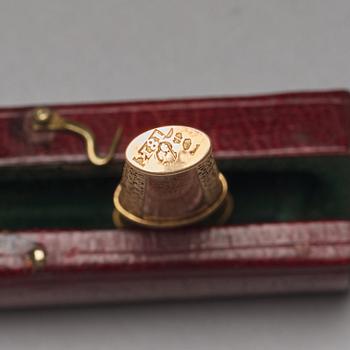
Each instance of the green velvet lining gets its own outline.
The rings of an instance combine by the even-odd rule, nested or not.
[[[350,190],[348,183],[350,172],[349,157],[318,157],[316,158],[284,158],[232,160],[218,163],[219,167],[227,178],[235,203],[235,209],[229,221],[231,224],[337,219],[350,219]],[[105,229],[114,227],[112,219],[113,204],[112,200],[114,189],[119,181],[122,166],[118,164],[112,167],[82,171],[75,168],[53,168],[49,170],[37,169],[10,169],[0,180],[0,230],[51,228]]]

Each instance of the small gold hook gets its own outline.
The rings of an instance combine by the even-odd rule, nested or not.
[[[122,128],[118,127],[114,136],[108,153],[104,157],[97,155],[96,150],[96,145],[94,133],[87,127],[77,122],[71,121],[64,118],[58,113],[47,108],[36,108],[33,112],[33,122],[32,126],[34,131],[59,131],[64,130],[73,132],[83,137],[86,143],[86,149],[89,160],[95,165],[99,166],[104,165],[111,161],[113,157],[120,140],[122,132]]]

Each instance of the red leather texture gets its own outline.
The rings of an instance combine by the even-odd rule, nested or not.
[[[10,307],[145,300],[301,292],[339,291],[347,289],[349,282],[350,244],[350,223],[345,221],[323,221],[317,222],[261,224],[184,229],[179,232],[149,232],[134,230],[69,231],[55,230],[0,233],[0,307]],[[344,91],[330,91],[286,94],[252,97],[237,97],[82,105],[51,106],[66,118],[86,124],[95,132],[97,143],[102,153],[107,151],[116,128],[123,126],[122,141],[116,155],[117,160],[123,160],[125,148],[132,138],[143,131],[160,125],[183,124],[196,127],[208,133],[212,140],[215,158],[221,159],[331,155],[349,155],[350,95]],[[69,133],[45,133],[38,135],[31,130],[30,107],[0,109],[0,167],[17,167],[21,169],[29,165],[63,164],[88,163],[83,142],[79,137]],[[34,271],[26,255],[35,244],[41,244],[48,253],[47,266]]]
[[[116,154],[116,159],[123,159],[126,146],[131,139],[143,131],[160,125],[183,124],[199,128],[209,134],[212,140],[215,157],[219,159],[242,157],[279,156],[287,155],[296,156],[343,154],[349,151],[349,111],[350,94],[344,91],[295,93],[254,97],[214,98],[179,100],[98,104],[51,106],[66,118],[84,123],[95,132],[97,144],[102,153],[107,151],[117,126],[123,126],[123,135],[121,143]],[[39,137],[31,133],[29,113],[32,107],[0,109],[0,166],[23,165],[42,165],[46,163],[79,162],[87,161],[83,143],[79,136],[61,132]]]
[[[345,290],[349,283],[350,243],[350,223],[342,221],[301,223],[215,227],[183,232],[147,232],[126,230],[110,231],[78,231],[20,232],[0,236],[0,307],[40,305],[52,305],[83,303],[145,300],[261,294],[276,293],[334,291]],[[48,254],[47,265],[41,270],[33,271],[26,258],[26,252],[37,242],[45,248]]]

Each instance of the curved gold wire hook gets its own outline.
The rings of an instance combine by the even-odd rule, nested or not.
[[[105,165],[111,161],[113,157],[120,140],[122,132],[122,128],[118,127],[113,138],[112,143],[108,152],[105,156],[99,156],[96,152],[96,145],[94,133],[86,126],[77,122],[71,121],[64,118],[58,113],[47,108],[38,108],[33,111],[33,122],[32,126],[35,131],[57,131],[66,130],[78,134],[84,138],[86,145],[87,156],[94,165],[100,166]]]

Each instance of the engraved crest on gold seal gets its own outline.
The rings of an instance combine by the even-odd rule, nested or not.
[[[147,172],[169,172],[181,170],[189,167],[193,165],[206,155],[210,150],[210,141],[206,135],[198,130],[193,128],[182,126],[165,126],[148,131],[140,135],[131,142],[128,147],[126,153],[127,159],[138,168]]]
[[[226,203],[228,190],[225,178],[219,171],[212,154],[210,138],[203,131],[187,126],[170,125],[149,130],[139,135],[130,142],[126,150],[126,160],[121,180],[115,191],[114,198],[115,209],[117,214],[133,223],[154,228],[168,228],[189,225],[205,219]]]

